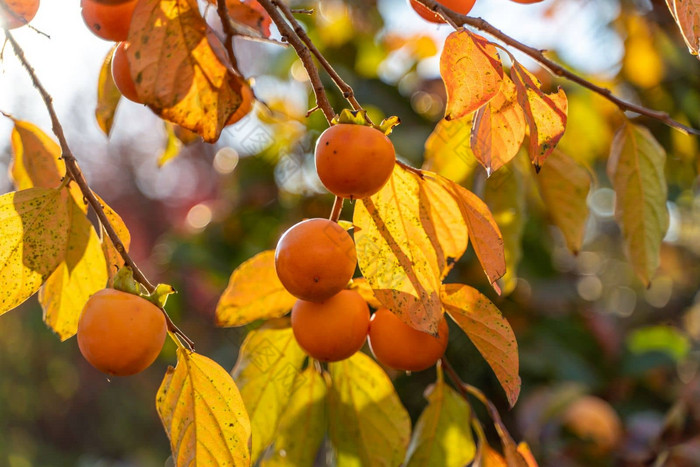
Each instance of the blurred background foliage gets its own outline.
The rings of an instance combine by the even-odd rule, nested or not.
[[[559,148],[587,167],[595,181],[588,199],[590,211],[582,252],[572,256],[530,188],[535,179],[530,166],[515,161],[487,181],[463,147],[446,148],[438,138],[426,155],[425,143],[444,111],[445,96],[437,65],[442,41],[450,29],[426,24],[401,0],[324,0],[319,4],[295,2],[294,7],[315,7],[314,15],[300,17],[316,44],[346,80],[374,121],[395,114],[403,121],[391,136],[400,158],[416,166],[425,165],[463,183],[488,201],[502,224],[512,269],[503,285],[509,294],[494,297],[472,252],[457,264],[449,279],[474,285],[492,298],[513,325],[520,347],[523,390],[517,406],[511,411],[493,374],[466,337],[453,327],[447,354],[465,381],[480,388],[495,401],[515,438],[527,440],[542,466],[615,465],[700,465],[700,196],[698,192],[698,141],[651,120],[642,120],[666,149],[671,225],[662,250],[661,266],[649,289],[644,289],[625,258],[619,230],[613,219],[614,197],[605,169],[610,143],[623,114],[601,97],[553,78],[517,53],[547,86],[563,85],[569,97],[569,124]],[[247,329],[215,329],[212,312],[233,268],[256,253],[273,247],[282,231],[302,218],[327,216],[332,202],[315,175],[312,156],[315,139],[326,125],[320,112],[304,117],[313,104],[304,69],[291,50],[237,39],[238,61],[260,100],[251,115],[225,131],[219,144],[212,146],[197,142],[182,147],[179,156],[159,169],[156,164],[167,138],[161,122],[144,108],[122,101],[111,139],[107,140],[92,119],[99,58],[88,68],[78,90],[70,80],[71,67],[50,66],[64,81],[48,81],[74,149],[94,189],[121,214],[132,233],[132,254],[153,280],[173,284],[179,293],[167,303],[172,317],[197,344],[197,350],[231,369]],[[174,363],[174,347],[168,343],[156,365],[135,377],[107,380],[80,357],[74,338],[63,344],[42,324],[40,307],[34,299],[0,318],[0,466],[152,466],[165,464],[170,449],[154,408],[155,393],[167,365]],[[700,63],[688,53],[663,0],[548,0],[530,7],[503,0],[478,0],[474,12],[530,45],[544,49],[567,66],[632,101],[669,112],[676,119],[700,128]],[[1,108],[48,128],[40,103],[30,88],[4,86],[25,79],[6,51]],[[414,421],[424,406],[423,392],[436,376],[432,370],[412,375],[390,373]],[[41,38],[44,56],[65,37],[41,9],[36,26],[57,35],[52,41]],[[0,162],[7,167],[11,157],[8,122],[0,125]],[[328,79],[325,83],[337,112],[345,104]],[[79,11],[73,6],[69,23],[80,29]],[[99,42],[90,56],[105,54],[109,44]],[[30,60],[43,54],[36,48],[26,51]],[[342,218],[351,219],[351,203],[347,204]],[[482,421],[487,414],[474,404]]]

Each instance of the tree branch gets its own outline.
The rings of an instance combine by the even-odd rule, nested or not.
[[[626,101],[614,95],[611,90],[594,84],[581,76],[568,70],[562,66],[544,56],[542,51],[526,45],[499,30],[484,19],[471,17],[457,13],[441,5],[434,0],[416,0],[439,15],[454,27],[467,25],[480,30],[500,40],[506,44],[520,51],[536,61],[554,75],[569,80],[602,96],[624,111],[630,111],[658,120],[667,125],[688,134],[700,135],[700,130],[685,125],[672,118],[665,112],[655,110]]]
[[[295,32],[331,78],[343,95],[344,98],[350,103],[354,110],[361,110],[362,107],[355,97],[352,87],[345,82],[311,40],[303,28],[293,15],[293,11],[284,2],[276,2],[279,9],[283,14],[287,20],[292,26]]]
[[[23,50],[10,31],[4,28],[5,37],[12,47],[15,54],[30,76],[34,86],[40,93],[51,120],[53,132],[59,141],[68,176],[78,185],[84,197],[93,209],[113,244],[127,266],[131,267],[135,279],[142,284],[150,292],[155,291],[155,286],[150,282],[130,256],[121,240],[106,215],[101,203],[89,186],[68,144],[62,127],[53,106],[53,100],[41,83],[34,69],[28,61]],[[193,350],[194,344],[172,321],[165,311],[161,309],[165,316],[169,330],[180,338]]]
[[[233,23],[228,13],[225,0],[217,0],[217,13],[221,21],[223,30],[225,34],[225,47],[232,65],[235,70],[238,72],[237,59],[233,49],[233,37],[237,34]]]
[[[329,220],[330,220],[337,223],[340,217],[344,202],[344,199],[338,196],[336,196],[334,202]]]
[[[276,0],[259,0],[260,5],[266,10],[268,14],[279,30],[283,40],[289,43],[295,50],[303,65],[306,70],[312,85],[316,100],[316,104],[323,112],[329,124],[334,117],[335,113],[329,101],[319,75],[318,70],[314,62],[310,51],[285,19],[278,9],[280,3]]]

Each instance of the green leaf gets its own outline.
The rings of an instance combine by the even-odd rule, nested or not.
[[[666,325],[657,325],[634,330],[627,338],[627,345],[631,352],[638,354],[650,352],[661,352],[666,354],[675,361],[679,361],[687,355],[691,348],[691,343],[687,335],[685,335],[677,329]]]
[[[96,232],[81,207],[77,205],[72,197],[67,198],[70,223],[64,259],[48,279],[41,289],[38,298],[44,312],[44,322],[64,341],[76,333],[79,318],[85,304],[91,295],[104,288],[108,279],[106,261]]]
[[[249,333],[241,346],[239,356],[232,373],[239,386],[244,403],[250,417],[253,435],[252,440],[251,459],[254,463],[262,453],[274,440],[275,433],[282,416],[288,409],[289,400],[293,390],[296,377],[300,373],[305,354],[297,344],[290,327],[281,327],[279,322],[268,322],[263,327]]]
[[[294,385],[295,389],[280,421],[272,450],[261,462],[261,467],[281,467],[312,466],[325,435],[326,431],[326,406],[327,380],[310,364],[304,371],[297,376]]]
[[[512,407],[517,400],[520,392],[521,382],[519,375],[519,361],[518,348],[515,336],[510,325],[495,305],[486,297],[474,288],[460,284],[446,284],[443,288],[442,299],[445,310],[467,335],[492,369],[504,390]]]
[[[328,396],[330,437],[337,454],[337,467],[385,466],[392,467],[400,465],[403,460],[410,438],[410,419],[386,373],[367,355],[359,352],[348,359],[328,365],[332,381]]]
[[[176,368],[169,367],[156,396],[156,407],[171,444],[173,461],[175,466],[225,466],[246,467],[251,464],[248,445],[251,433],[251,426],[240,394],[232,378],[224,369],[211,359],[178,347],[177,353],[178,361]]]
[[[240,326],[259,319],[277,318],[286,314],[292,307],[297,299],[288,292],[281,283],[276,272],[274,262],[275,250],[268,250],[260,253],[241,264],[231,275],[228,286],[220,298],[216,310],[216,325],[223,327]]]
[[[449,467],[463,467],[473,461],[476,449],[470,425],[471,409],[463,397],[444,382],[442,371],[438,370],[438,381],[428,388],[425,395],[429,403],[420,416],[415,426],[404,464],[407,467],[427,466],[431,465]]]
[[[649,286],[652,277],[659,265],[661,243],[669,225],[669,216],[666,204],[667,198],[667,188],[664,170],[666,155],[664,150],[647,129],[628,122],[623,125],[614,137],[607,169],[616,194],[616,218],[621,227],[628,251],[629,258],[637,274],[645,285]]]
[[[587,199],[591,184],[591,177],[589,172],[570,157],[559,150],[554,150],[536,178],[542,198],[552,221],[561,231],[568,247],[574,254],[579,252],[583,242],[585,227],[589,212],[587,203]]]
[[[522,256],[522,248],[521,243],[526,217],[525,192],[525,185],[522,173],[517,166],[518,162],[517,158],[512,163],[505,166],[488,178],[485,189],[484,200],[488,206],[502,235],[505,252],[505,272],[500,281],[503,294],[508,296],[514,289],[517,282],[517,269]]]
[[[104,60],[99,74],[97,86],[97,105],[95,111],[95,116],[98,124],[102,131],[108,136],[110,135],[117,107],[122,96],[113,79],[111,70],[112,66],[112,58],[117,45],[114,45],[109,51]]]
[[[65,255],[71,217],[68,208],[67,200],[69,195],[67,190],[47,188],[31,188],[29,189],[10,193],[0,196],[0,281],[3,285],[0,291],[0,315],[16,307],[36,292],[61,262]]]

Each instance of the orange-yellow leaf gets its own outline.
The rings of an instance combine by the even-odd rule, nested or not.
[[[61,150],[58,144],[35,125],[25,121],[13,120],[14,124],[11,137],[13,154],[13,158],[10,172],[13,181],[18,190],[24,190],[32,187],[55,188],[59,186],[66,170],[65,164],[61,158]]]
[[[679,28],[691,54],[697,56],[700,50],[700,0],[666,0],[667,5]]]
[[[496,96],[484,106],[477,111],[474,120],[473,130],[471,134],[471,147],[476,158],[484,167],[489,175],[511,160],[516,155],[525,136],[525,118],[522,108],[519,103],[515,85],[509,77],[504,75],[502,87]]]
[[[529,445],[523,441],[518,444],[517,448],[517,452],[520,454],[527,464],[527,467],[538,467],[538,464],[534,456],[531,451]]]
[[[132,74],[140,97],[158,115],[198,134],[207,142],[215,142],[229,118],[242,103],[241,88],[245,84],[241,77],[234,72],[228,59],[224,47],[202,17],[196,0],[144,0],[137,3],[129,33],[129,40],[132,45],[127,52]]]
[[[664,170],[666,158],[665,151],[646,128],[626,122],[614,137],[607,169],[608,175],[616,192],[615,214],[627,246],[629,259],[642,282],[648,286],[654,273],[659,266],[661,243],[669,225],[669,215],[667,207],[667,186]]]
[[[465,29],[461,29],[450,34],[446,40],[440,61],[440,73],[444,81],[447,92],[447,99],[446,116],[448,120],[460,118],[473,112],[497,95],[502,83],[503,71],[502,65],[495,46],[483,37],[472,33]]]
[[[306,355],[296,342],[288,320],[279,320],[282,322],[270,321],[260,328],[249,333],[241,346],[238,359],[232,373],[240,388],[241,396],[250,418],[252,430],[251,461],[256,462],[264,450],[274,441],[277,428],[287,407]]]
[[[503,237],[500,230],[486,204],[473,193],[461,186],[447,179],[442,179],[441,182],[445,188],[457,202],[468,229],[470,240],[487,277],[494,288],[500,293],[496,281],[505,274],[506,268]]]
[[[422,177],[397,165],[389,182],[375,196],[358,201],[355,209],[353,222],[356,227],[355,236],[359,267],[372,288],[378,300],[408,324],[419,330],[435,333],[442,313],[439,301],[440,281],[453,262],[461,256],[467,247],[468,236],[458,204],[447,190],[442,187],[436,174],[424,173]]]
[[[0,196],[0,283],[4,285],[0,290],[0,315],[18,306],[37,291],[64,258],[65,254],[70,222],[70,218],[64,190],[48,188],[31,188]]]
[[[568,103],[565,92],[560,88],[557,93],[547,94],[540,89],[541,84],[537,78],[517,62],[514,62],[511,71],[511,77],[516,86],[519,103],[524,112],[529,129],[529,158],[537,170],[543,165],[544,161],[554,149],[565,132],[567,119]]]
[[[173,462],[175,466],[205,466],[212,465],[223,466],[246,467],[250,466],[249,442],[251,431],[250,423],[239,392],[234,381],[228,372],[211,359],[179,347],[177,351],[178,361],[176,368],[169,367],[156,396],[156,407],[171,444]]]
[[[479,165],[470,146],[470,137],[472,126],[472,120],[466,117],[455,120],[440,120],[425,143],[424,163],[423,168],[460,183],[470,178]]]
[[[547,163],[536,178],[538,183],[539,189],[549,215],[554,223],[562,232],[568,247],[574,254],[579,252],[582,244],[588,213],[587,199],[591,183],[591,178],[587,170],[570,157],[559,150],[555,150],[550,156]]]
[[[443,287],[442,300],[445,310],[467,335],[491,367],[504,390],[512,407],[517,400],[520,392],[521,382],[519,375],[519,363],[518,348],[515,336],[508,322],[494,304],[486,297],[474,288],[459,284],[447,284]]]
[[[101,242],[102,248],[105,258],[109,281],[111,281],[118,270],[124,265],[124,261],[122,257],[107,234],[103,225],[101,228]],[[130,233],[121,216],[108,205],[100,196],[93,192],[99,201],[105,214],[125,248],[128,253],[131,239]]]
[[[274,262],[274,250],[268,250],[260,253],[240,265],[231,275],[228,286],[220,298],[216,310],[216,325],[223,327],[240,326],[259,319],[267,319],[280,317],[286,314],[292,307],[297,300],[282,285],[276,273]]]
[[[110,135],[115,113],[121,97],[121,93],[114,82],[111,70],[112,64],[112,58],[116,45],[109,50],[104,60],[99,74],[97,86],[97,105],[95,111],[95,116],[98,124],[102,131],[108,136]]]
[[[89,297],[105,287],[108,279],[105,258],[96,232],[81,206],[76,203],[72,197],[66,196],[70,218],[70,224],[64,259],[41,288],[38,298],[44,312],[44,322],[64,341],[76,333],[79,318],[83,308]]]

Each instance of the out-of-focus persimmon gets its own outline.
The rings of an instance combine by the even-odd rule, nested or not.
[[[442,0],[438,3],[458,13],[465,15],[469,13],[474,5],[476,0]],[[435,23],[445,23],[445,21],[438,15],[431,10],[415,0],[409,0],[409,3],[414,10],[425,20]]]
[[[0,28],[5,23],[8,29],[14,29],[22,26],[30,22],[35,16],[39,7],[39,0],[4,0],[7,7],[7,10],[0,5]]]

